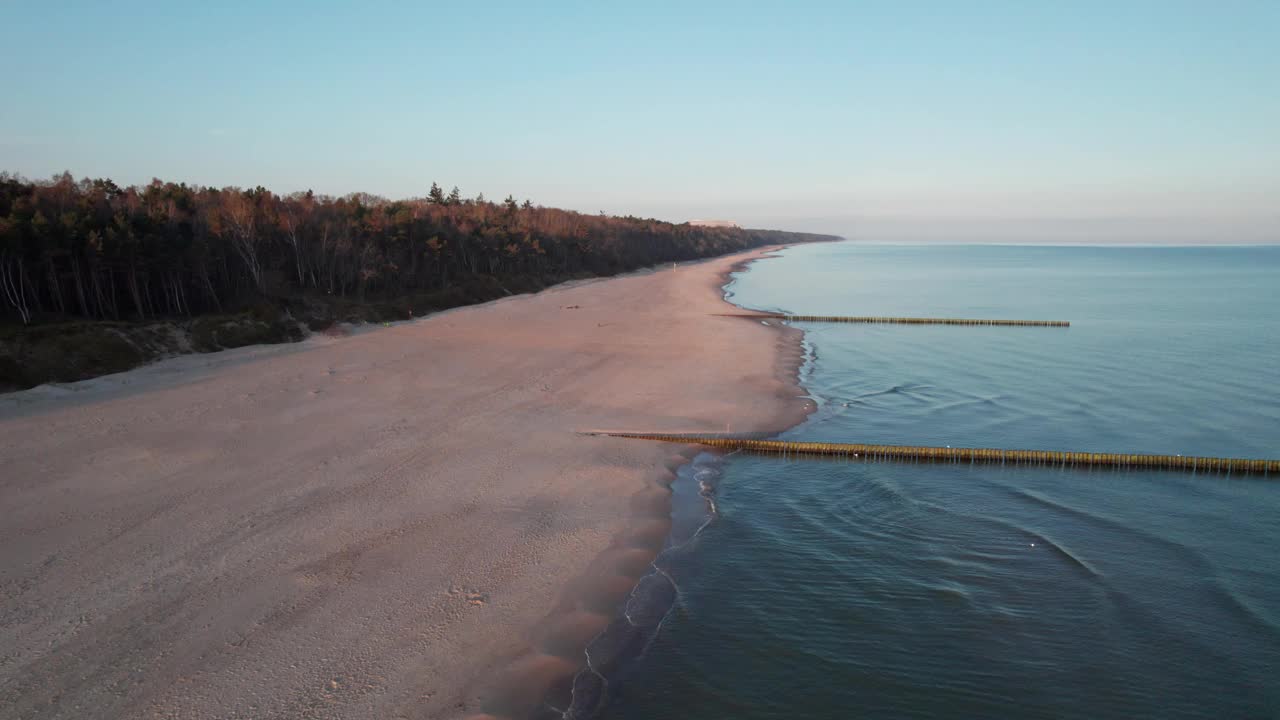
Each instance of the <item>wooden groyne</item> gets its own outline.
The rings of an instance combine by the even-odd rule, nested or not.
[[[991,319],[941,318],[853,316],[835,316],[801,315],[770,313],[730,313],[723,316],[762,320],[770,319],[794,322],[813,322],[836,323],[930,325],[1004,326],[1070,327],[1070,322],[1053,320],[1013,320]]]
[[[941,447],[802,442],[718,436],[621,432],[593,432],[586,434],[688,444],[699,444],[723,450],[778,455],[807,455],[857,459],[995,464],[1025,464],[1059,466],[1170,470],[1198,472],[1263,474],[1280,473],[1280,460],[1249,459],[1166,455],[1073,452],[1063,451],[987,449],[983,448]]]

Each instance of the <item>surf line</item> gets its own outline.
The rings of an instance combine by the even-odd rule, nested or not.
[[[1169,470],[1214,473],[1269,474],[1280,473],[1280,460],[1231,458],[1173,455],[1098,453],[1044,450],[1022,450],[952,447],[943,447],[804,442],[707,435],[609,431],[587,431],[580,434],[701,445],[723,450],[787,456],[820,456],[851,459],[999,464],[1022,464],[1047,466]]]
[[[1013,320],[991,319],[940,318],[898,317],[798,315],[773,313],[725,313],[717,315],[724,317],[733,317],[758,320],[777,320],[791,322],[811,322],[834,323],[930,325],[1004,326],[1070,327],[1070,321],[1048,320]]]

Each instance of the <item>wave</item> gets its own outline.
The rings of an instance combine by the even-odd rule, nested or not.
[[[1029,489],[1007,488],[1011,495],[1053,512],[1068,515],[1083,522],[1096,524],[1163,548],[1168,550],[1177,566],[1194,568],[1193,577],[1202,578],[1211,594],[1220,600],[1219,609],[1228,609],[1231,616],[1259,631],[1272,635],[1280,636],[1280,624],[1265,615],[1222,577],[1218,567],[1196,549],[1187,545],[1095,512],[1087,512]]]
[[[1061,501],[1051,498],[1033,490],[1015,487],[1004,487],[1008,494],[1036,506],[1057,514],[1067,515],[1083,522],[1105,527],[1128,536],[1135,540],[1143,540],[1160,546],[1172,552],[1178,564],[1194,567],[1199,573],[1212,572],[1213,566],[1204,556],[1193,548],[1107,516],[1097,512],[1085,511]]]
[[[930,399],[929,395],[922,391],[933,389],[933,386],[916,384],[899,384],[886,389],[868,392],[853,396],[844,400],[845,403],[859,403],[868,399],[878,397],[890,395],[901,395],[917,399]]]
[[[586,665],[573,677],[567,707],[561,708],[548,704],[546,710],[566,720],[589,720],[602,710],[610,697],[610,687],[630,666],[643,657],[669,616],[679,603],[680,589],[669,571],[671,561],[676,554],[688,551],[702,532],[715,521],[718,513],[714,498],[717,481],[722,476],[721,459],[703,452],[678,469],[672,487],[672,527],[662,550],[650,564],[650,571],[642,576],[625,600],[617,616],[587,646],[584,652]],[[695,499],[701,504],[699,514],[689,503]]]

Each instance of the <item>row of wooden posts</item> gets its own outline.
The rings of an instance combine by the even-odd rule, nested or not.
[[[897,317],[800,315],[771,313],[733,313],[725,316],[762,320],[770,319],[794,322],[848,323],[871,324],[963,325],[974,326],[1027,326],[1050,327],[1070,327],[1069,321],[1047,320],[1013,320],[991,319]]]
[[[601,432],[592,434],[676,443],[703,445],[723,450],[777,455],[822,456],[855,459],[873,459],[994,464],[1033,464],[1037,465],[1134,469],[1176,470],[1197,472],[1259,474],[1280,473],[1280,460],[1229,458],[1168,455],[1071,452],[1067,451],[883,445],[844,443],[804,442],[698,435],[620,432]]]
[[[591,434],[688,444],[699,444],[723,450],[780,455],[799,455],[936,462],[999,464],[1031,464],[1068,467],[1138,468],[1218,473],[1263,474],[1280,473],[1280,460],[1229,458],[1170,455],[1099,453],[1041,450],[1027,450],[802,442],[743,437],[626,432],[602,432]],[[1069,327],[1068,321],[851,316],[826,316],[771,313],[734,313],[726,316],[760,320],[777,320],[791,322],[814,322],[888,324]]]

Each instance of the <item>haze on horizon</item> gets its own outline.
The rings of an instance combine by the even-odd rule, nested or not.
[[[368,192],[391,197],[424,196],[433,181],[497,199],[510,193],[549,206],[671,219],[724,218],[749,226],[836,233],[867,240],[1042,242],[1280,242],[1280,2],[971,3],[781,3],[746,10],[728,2],[613,8],[495,2],[429,7],[391,4],[213,3],[11,3],[0,31],[0,57],[8,71],[0,82],[0,169],[39,179],[63,171],[131,184],[158,178],[207,185],[265,186],[277,191]]]

